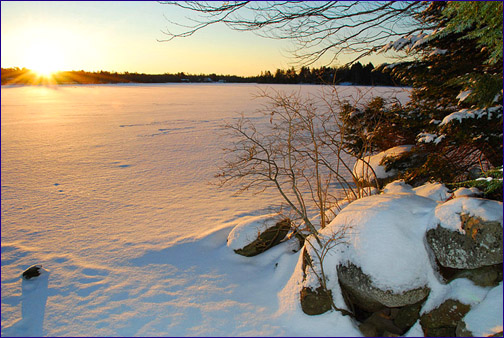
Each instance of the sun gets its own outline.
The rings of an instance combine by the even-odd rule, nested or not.
[[[64,62],[64,51],[56,42],[40,41],[31,45],[26,51],[26,63],[25,67],[31,70],[41,77],[50,77],[54,73],[61,70]]]

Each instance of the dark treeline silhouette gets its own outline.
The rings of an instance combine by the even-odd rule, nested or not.
[[[131,83],[169,83],[192,82],[213,82],[246,83],[307,84],[341,84],[387,86],[399,86],[400,82],[389,74],[382,71],[385,67],[380,67],[378,71],[371,63],[363,66],[359,61],[351,66],[335,67],[325,67],[315,68],[303,67],[298,71],[292,68],[286,70],[277,69],[274,74],[269,71],[263,71],[260,75],[247,77],[232,75],[202,74],[197,75],[180,72],[175,74],[164,74],[122,73],[102,71],[98,72],[74,71],[63,71],[55,73],[48,77],[42,77],[26,68],[1,68],[1,84],[33,85],[44,84],[96,84]]]
[[[257,78],[257,83],[298,83],[321,84],[342,84],[384,86],[400,86],[400,81],[391,76],[389,72],[382,72],[387,67],[380,67],[378,71],[371,62],[364,66],[359,61],[351,66],[333,67],[323,67],[310,69],[309,67],[302,67],[297,73],[294,68],[286,70],[279,69],[273,74],[269,71],[262,72]]]

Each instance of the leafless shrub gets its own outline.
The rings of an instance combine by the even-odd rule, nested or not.
[[[370,194],[369,189],[360,187],[357,183],[357,178],[352,170],[356,159],[343,147],[343,136],[341,132],[341,121],[333,99],[341,101],[336,97],[322,99],[304,98],[298,93],[286,94],[264,91],[259,95],[268,102],[261,111],[269,118],[256,121],[243,117],[233,124],[227,124],[225,128],[235,140],[231,147],[225,150],[227,159],[217,177],[221,185],[236,184],[240,192],[251,191],[259,193],[269,188],[275,188],[294,215],[289,215],[299,233],[306,231],[318,238],[318,230],[325,227],[329,222],[326,211],[331,208],[337,208],[342,198],[351,201]]]

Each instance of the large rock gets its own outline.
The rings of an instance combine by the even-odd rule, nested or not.
[[[409,290],[403,293],[395,293],[389,290],[383,290],[373,285],[369,276],[362,272],[360,268],[350,263],[347,265],[341,265],[337,267],[337,272],[340,284],[345,293],[348,297],[349,301],[353,303],[363,310],[370,312],[375,312],[385,307],[400,307],[417,303],[423,300],[428,296],[430,289],[426,286]]]
[[[431,337],[436,336],[455,336],[457,326],[465,315],[470,310],[470,306],[449,298],[436,308],[429,312],[422,315],[420,319],[420,323],[425,334],[425,336]]]
[[[291,229],[291,223],[289,219],[285,219],[278,221],[273,215],[266,215],[253,218],[237,225],[230,233],[228,237],[228,247],[232,248],[237,254],[249,257],[257,255],[280,243]]]
[[[420,311],[424,303],[423,300],[415,304],[409,305],[399,308],[393,309],[397,312],[394,318],[394,324],[405,332],[408,330],[416,323],[420,316]]]
[[[326,290],[320,284],[316,285],[304,286],[300,292],[300,301],[301,307],[304,313],[310,315],[320,315],[332,309],[332,294],[331,290]],[[302,261],[303,281],[305,281],[308,275],[313,273],[313,261],[305,246],[302,252]]]
[[[453,275],[452,279],[462,278],[466,278],[474,282],[476,285],[485,287],[496,286],[503,280],[503,268],[502,264],[497,264],[490,266],[485,266],[480,268],[474,269],[457,270],[457,272]]]
[[[503,263],[503,230],[502,223],[498,221],[486,221],[479,217],[466,214],[460,214],[461,228],[464,233],[439,225],[435,228],[427,231],[426,236],[427,242],[441,265],[447,267],[461,269],[474,269],[486,266]]]
[[[314,290],[308,287],[303,287],[300,293],[300,301],[302,309],[305,314],[312,315],[318,315],[326,312],[332,309],[332,294],[330,290],[327,291],[321,286]]]

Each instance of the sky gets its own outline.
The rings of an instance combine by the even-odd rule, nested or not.
[[[190,37],[166,42],[159,42],[167,37],[163,32],[170,26],[170,20],[179,22],[186,14],[177,8],[152,1],[94,1],[1,1],[1,68],[16,67],[51,71],[60,70],[72,70],[124,72],[134,72],[155,74],[184,72],[194,74],[229,74],[245,76],[259,75],[261,71],[291,68],[295,64],[289,52],[293,47],[292,42],[269,39],[258,36],[252,32],[236,32],[222,25],[213,26],[201,31]],[[384,61],[371,60],[375,65]],[[342,59],[341,64],[347,61]]]

